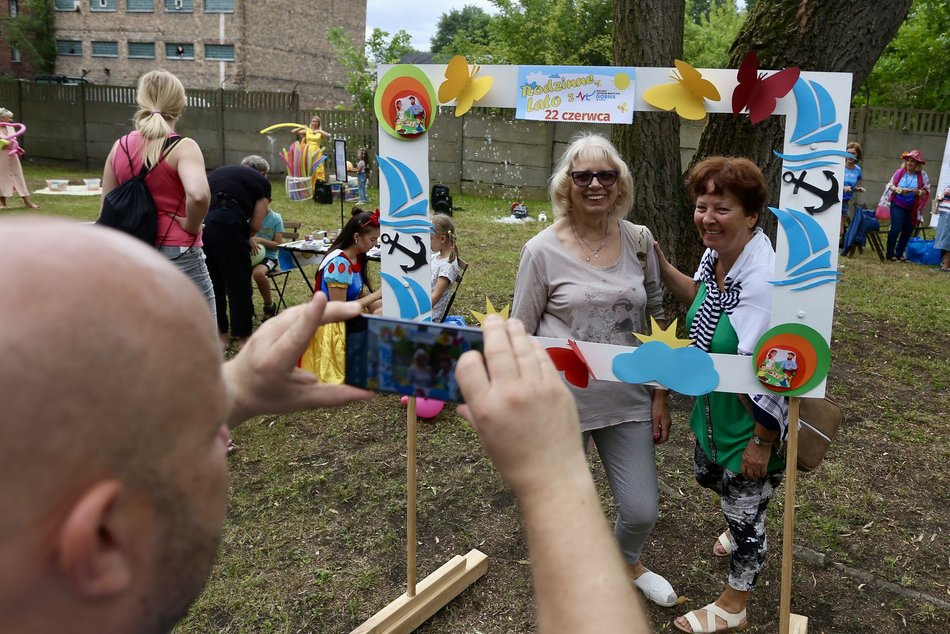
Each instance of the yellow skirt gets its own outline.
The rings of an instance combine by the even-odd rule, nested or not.
[[[345,377],[345,325],[341,321],[320,326],[311,340],[300,361],[300,367],[314,374],[322,383],[343,384]]]

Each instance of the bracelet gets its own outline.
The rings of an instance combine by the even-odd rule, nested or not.
[[[767,440],[760,437],[757,434],[753,433],[751,440],[755,445],[760,446],[769,446],[773,444],[774,440]]]

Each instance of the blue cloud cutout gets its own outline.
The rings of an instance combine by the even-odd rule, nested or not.
[[[641,345],[632,352],[619,354],[614,357],[611,368],[616,377],[624,382],[634,384],[656,381],[673,390],[686,395],[697,396],[714,391],[719,383],[719,376],[710,357],[706,352],[694,347],[671,348],[665,343],[658,341],[650,341]]]

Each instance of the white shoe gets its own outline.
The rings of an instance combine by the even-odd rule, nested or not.
[[[648,600],[662,607],[670,607],[676,604],[678,598],[676,593],[669,582],[662,576],[651,571],[648,571],[637,578],[633,580],[634,585],[641,591]]]

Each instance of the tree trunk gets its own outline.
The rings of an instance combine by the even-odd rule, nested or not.
[[[828,2],[824,0],[802,0],[797,2],[757,2],[751,10],[730,51],[729,66],[736,69],[749,50],[756,49],[760,69],[775,69],[796,65],[804,71],[849,72],[853,73],[852,92],[859,88],[907,15],[913,0],[898,0],[883,4],[877,0],[852,0],[848,2]],[[784,119],[775,116],[753,127],[746,116],[710,115],[691,165],[710,155],[744,156],[754,161],[763,169],[771,194],[772,207],[778,204],[782,161],[771,152],[783,146]],[[766,214],[763,225],[774,240],[776,220],[772,214]]]
[[[680,151],[680,122],[678,116],[672,113],[636,112],[631,126],[615,126],[613,137],[614,144],[625,158],[633,173],[635,194],[634,207],[626,217],[633,222],[648,225],[672,262],[682,261],[679,250],[682,245],[696,240],[682,178]],[[614,64],[618,66],[639,66],[672,67],[674,59],[682,56],[683,27],[685,3],[665,0],[614,0]]]

